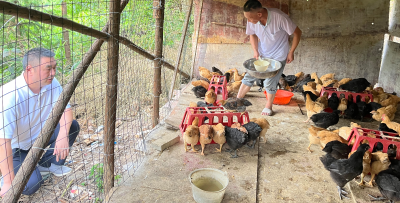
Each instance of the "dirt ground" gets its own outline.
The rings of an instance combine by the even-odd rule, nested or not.
[[[317,146],[312,146],[313,153],[307,152],[308,140],[308,128],[311,123],[307,124],[303,122],[306,118],[306,112],[302,95],[296,92],[290,103],[282,106],[274,106],[274,116],[266,117],[272,127],[267,133],[267,141],[264,145],[257,143],[255,149],[244,147],[239,150],[239,158],[234,159],[230,158],[230,154],[226,152],[220,153],[215,152],[216,145],[208,145],[205,150],[206,156],[194,153],[184,153],[183,140],[162,152],[149,150],[147,159],[137,171],[135,175],[117,188],[111,196],[110,202],[194,202],[188,177],[190,172],[199,168],[216,168],[227,172],[230,182],[226,190],[223,202],[356,202],[371,202],[367,194],[380,195],[377,187],[371,188],[361,188],[353,181],[344,188],[349,192],[348,199],[340,200],[337,191],[336,186],[318,158],[324,154]],[[176,133],[180,135],[180,131],[167,129],[169,124],[177,127],[182,119],[184,112],[190,101],[198,101],[192,93],[190,85],[182,94],[178,105],[171,114],[165,125],[161,126],[155,133]],[[247,109],[251,118],[261,117],[260,113],[264,107],[266,100],[263,93],[258,92],[258,88],[253,87],[246,97],[253,105]],[[364,122],[342,119],[335,127],[348,126],[351,121],[357,122],[366,128],[378,129],[378,121]],[[151,142],[151,135],[147,141]],[[369,181],[369,175],[365,179]]]

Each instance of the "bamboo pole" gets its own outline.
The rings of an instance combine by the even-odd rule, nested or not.
[[[114,186],[114,155],[115,127],[117,107],[117,97],[118,73],[119,51],[119,40],[120,18],[120,0],[114,0],[110,1],[109,18],[109,33],[112,37],[110,39],[107,43],[108,47],[107,56],[108,63],[107,74],[106,101],[105,108],[105,122],[104,145],[104,184],[105,194],[108,194]]]
[[[155,127],[159,122],[159,103],[161,91],[161,72],[162,62],[161,58],[162,58],[163,40],[163,36],[164,14],[164,10],[165,0],[153,0],[153,17],[156,18],[155,45],[155,55],[156,59],[154,61],[154,68],[153,91],[153,109],[152,126]]]
[[[17,16],[15,17],[28,19],[32,21],[42,22],[43,23],[65,28],[82,34],[91,36],[99,39],[108,40],[109,36],[106,30],[99,31],[95,29],[91,28],[61,17],[44,13],[36,10],[23,7],[13,4],[8,2],[0,1],[0,8],[5,8],[0,10],[3,14]],[[125,45],[132,50],[150,60],[154,60],[156,57],[137,45],[132,42],[124,37],[120,36],[120,43]],[[169,63],[161,59],[163,66],[174,71],[175,67]],[[177,72],[186,78],[190,77],[188,74],[180,71]]]
[[[30,177],[34,170],[43,153],[42,148],[46,148],[49,141],[62,115],[62,114],[76,87],[96,55],[100,50],[101,47],[104,42],[104,39],[97,39],[85,54],[83,59],[64,88],[58,100],[52,110],[50,114],[56,116],[50,116],[46,122],[41,133],[34,143],[14,179],[11,188],[5,195],[2,202],[5,203],[14,203],[18,202],[18,200],[25,186],[29,179],[25,177]],[[128,4],[129,0],[124,0],[121,4],[121,13],[127,4]],[[108,23],[103,27],[102,32],[108,32]]]
[[[175,82],[180,63],[181,58],[185,40],[189,22],[190,20],[191,12],[192,10],[193,0],[190,0],[190,5],[189,10],[187,14],[185,24],[183,30],[180,43],[179,51],[176,63],[173,77],[170,89],[169,96],[169,100],[171,100],[172,99]]]
[[[191,81],[193,76],[193,72],[196,60],[197,50],[198,40],[200,27],[201,23],[201,19],[203,4],[203,0],[201,0],[200,3],[200,9],[199,13],[197,29],[195,38],[196,40],[196,42],[194,48],[194,52],[192,60],[192,66],[190,74],[190,81]]]

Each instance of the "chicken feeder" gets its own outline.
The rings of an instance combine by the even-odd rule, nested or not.
[[[254,62],[258,60],[254,58],[253,58],[246,60],[243,64],[243,65],[246,69],[246,72],[251,76],[259,79],[263,79],[270,78],[276,76],[279,71],[282,67],[282,64],[278,61],[273,59],[265,58],[261,58],[261,60],[268,61],[269,63],[269,65],[266,71],[261,72],[257,71],[254,65]]]

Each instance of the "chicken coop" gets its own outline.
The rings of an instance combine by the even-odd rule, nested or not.
[[[1,21],[1,79],[2,83],[0,145],[1,196],[3,202],[195,202],[193,197],[191,173],[202,168],[220,169],[229,179],[222,202],[341,202],[337,186],[348,192],[346,201],[369,202],[372,196],[382,196],[377,187],[362,187],[352,180],[344,186],[336,185],[319,159],[326,153],[318,149],[326,146],[332,136],[341,136],[340,142],[355,143],[339,134],[344,133],[351,139],[356,136],[360,146],[362,140],[383,139],[396,135],[396,131],[384,134],[381,126],[382,114],[390,114],[387,122],[400,123],[397,95],[400,90],[400,0],[335,0],[259,0],[263,7],[278,9],[288,16],[301,31],[300,41],[294,53],[294,61],[284,67],[283,74],[298,79],[298,73],[322,76],[333,74],[332,80],[364,78],[373,86],[382,88],[382,92],[369,93],[369,97],[379,98],[381,107],[361,120],[354,118],[341,118],[333,125],[322,129],[304,122],[309,117],[305,88],[295,93],[288,104],[273,106],[274,116],[261,116],[268,97],[256,83],[246,95],[245,112],[228,113],[225,98],[236,98],[246,72],[244,62],[255,56],[246,31],[247,21],[243,9],[246,0],[113,0],[105,1],[87,0],[41,1],[14,0],[0,1]],[[229,143],[208,142],[204,147],[201,139],[191,146],[184,146],[186,129],[218,124],[218,134],[223,128],[229,134],[237,123],[241,135],[252,133],[245,125],[250,122],[258,124],[259,130],[252,146],[234,147],[236,158],[231,158],[226,149],[233,148]],[[211,103],[192,88],[202,86],[202,94],[208,93],[214,80],[212,74],[205,85],[203,71],[214,73],[218,70],[224,81],[215,86],[224,86]],[[55,139],[72,123],[77,126],[74,133],[68,130],[68,143]],[[43,166],[53,167],[68,149],[57,171],[44,172]],[[315,99],[324,97],[315,86],[311,91]],[[58,99],[45,100],[46,95],[53,96],[57,90]],[[296,85],[290,85],[285,90],[297,91]],[[22,145],[19,136],[31,140]],[[43,58],[50,58],[49,66],[42,63]],[[50,75],[44,76],[43,68],[48,68]],[[202,118],[198,127],[195,121],[197,117]],[[376,144],[369,149],[373,154],[376,150]],[[30,59],[29,53],[41,53]],[[370,134],[361,132],[374,132],[374,139]],[[366,172],[366,181],[372,181]],[[292,44],[293,35],[287,39]],[[27,105],[29,112],[22,111]],[[228,71],[231,81],[225,76]],[[25,99],[19,95],[27,93]],[[324,135],[317,133],[326,130]]]

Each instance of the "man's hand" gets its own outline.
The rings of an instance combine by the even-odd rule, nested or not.
[[[68,135],[66,135],[63,133],[59,133],[58,137],[57,138],[53,155],[56,155],[56,160],[57,162],[60,160],[64,159],[68,156],[69,152],[69,140]]]
[[[289,64],[294,60],[294,52],[289,52],[289,54],[288,54],[286,63]]]
[[[254,58],[258,60],[259,56],[259,52],[257,51],[255,52],[254,53]]]

